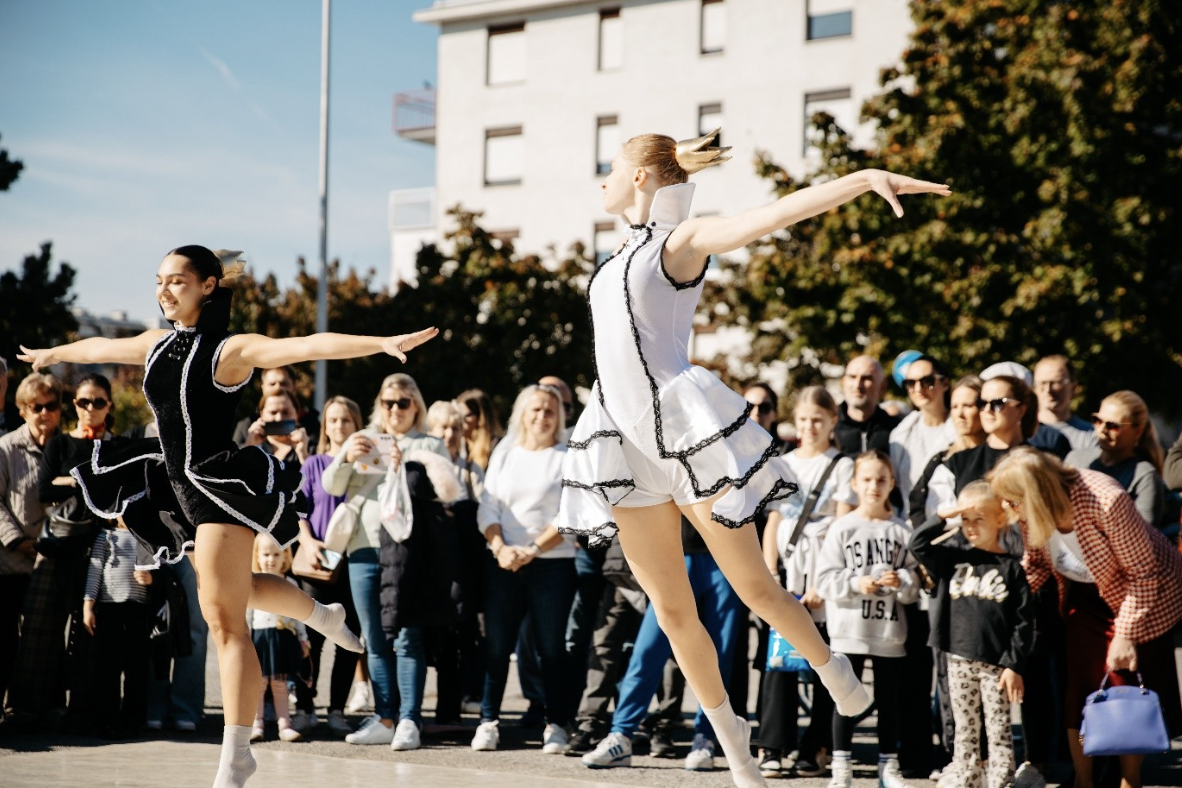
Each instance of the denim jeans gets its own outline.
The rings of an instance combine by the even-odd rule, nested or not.
[[[399,720],[410,719],[422,728],[422,708],[427,672],[427,664],[423,627],[404,627],[399,630],[394,643],[396,658],[397,684],[400,696]]]
[[[565,634],[576,585],[574,558],[537,558],[516,572],[502,569],[491,561],[486,564],[485,581],[485,621],[487,636],[487,662],[482,708],[482,722],[499,719],[510,659],[517,642],[521,623],[528,611],[539,656],[549,723],[566,726],[570,717],[569,692],[569,665],[565,645]]]
[[[204,707],[208,627],[201,612],[198,597],[196,573],[188,556],[172,566],[185,591],[187,604],[192,652],[189,656],[175,658],[173,662],[171,680],[151,678],[148,690],[148,719],[158,721],[184,722],[196,724],[201,721]]]
[[[619,686],[619,696],[612,722],[612,731],[632,737],[643,720],[651,700],[661,682],[663,670],[673,651],[668,639],[660,629],[654,607],[649,604],[637,635],[627,671]],[[742,603],[710,554],[692,554],[684,556],[690,583],[702,621],[717,650],[722,681],[724,686],[728,683],[733,663],[734,631],[741,623]],[[695,721],[695,730],[707,737],[713,737],[713,731],[700,706]]]
[[[381,574],[378,550],[371,548],[356,550],[349,555],[348,568],[351,589],[366,646],[367,662],[373,689],[375,714],[384,719],[396,719],[397,688],[395,684],[395,666],[393,649],[382,627],[380,598]]]

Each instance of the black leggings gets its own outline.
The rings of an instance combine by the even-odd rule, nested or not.
[[[848,654],[855,675],[861,675],[867,658],[873,661],[874,673],[874,693],[877,712],[877,732],[880,753],[896,753],[900,723],[898,697],[903,675],[903,658],[891,658],[853,654]],[[856,722],[856,718],[842,716],[835,711],[833,715],[833,738],[835,751],[850,751]]]

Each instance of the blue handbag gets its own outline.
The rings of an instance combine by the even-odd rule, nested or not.
[[[769,628],[766,668],[769,671],[794,672],[805,672],[811,669],[806,659],[781,635],[773,629]]]
[[[1100,756],[1150,754],[1169,751],[1170,743],[1157,693],[1145,688],[1140,673],[1137,673],[1138,686],[1107,686],[1108,674],[1103,679],[1099,690],[1087,696],[1079,736],[1085,755],[1091,757]]]

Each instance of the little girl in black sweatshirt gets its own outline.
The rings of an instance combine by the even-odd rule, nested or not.
[[[999,536],[1008,527],[1001,500],[986,481],[975,481],[963,488],[954,507],[941,511],[922,525],[911,537],[910,550],[938,584],[932,603],[933,626],[928,644],[949,653],[949,683],[955,730],[953,766],[957,773],[954,785],[981,788],[980,721],[983,704],[989,754],[987,788],[1002,788],[1014,778],[1015,763],[1012,742],[1010,703],[1021,702],[1024,689],[1021,673],[1034,641],[1035,611],[1025,573],[1018,560],[1001,548]],[[970,545],[968,550],[947,544],[946,518],[961,517],[960,529]]]

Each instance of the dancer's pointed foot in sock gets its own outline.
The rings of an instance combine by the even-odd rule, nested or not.
[[[225,726],[219,768],[212,788],[244,788],[247,781],[254,773],[257,767],[250,748],[252,730],[251,726]]]
[[[830,651],[829,659],[821,665],[812,665],[813,669],[829,691],[838,712],[841,716],[855,717],[870,707],[871,700],[860,679],[853,671],[849,659],[843,654]]]
[[[305,624],[319,632],[335,644],[349,651],[360,653],[364,652],[364,646],[359,638],[349,630],[345,623],[346,611],[340,603],[334,603],[327,606],[313,600],[314,607],[310,615],[304,620]]]
[[[750,749],[750,727],[747,720],[734,713],[728,698],[717,708],[703,710],[726,757],[734,785],[738,788],[764,788],[767,784],[759,769],[758,762],[752,757]]]

